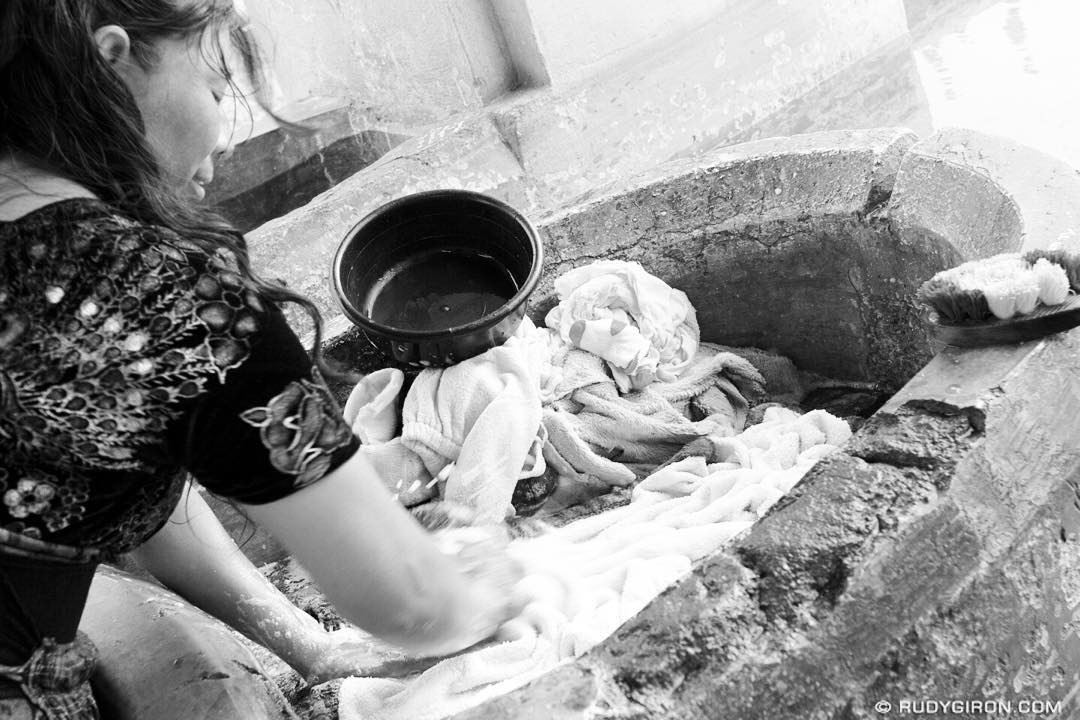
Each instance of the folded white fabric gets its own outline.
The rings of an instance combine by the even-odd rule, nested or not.
[[[729,352],[739,356],[748,361],[757,369],[765,380],[767,393],[773,400],[780,398],[798,402],[805,393],[804,381],[800,373],[790,358],[773,352],[753,347],[733,347],[721,345],[711,345],[712,348],[720,352]]]
[[[365,375],[352,391],[346,401],[343,413],[345,419],[350,425],[352,430],[364,444],[372,444],[388,442],[397,435],[400,418],[397,408],[398,398],[404,383],[404,372],[393,368],[385,368]]]
[[[562,378],[555,392],[555,399],[544,411],[543,420],[550,440],[549,456],[557,456],[580,473],[593,476],[610,485],[627,486],[638,477],[627,464],[653,467],[667,460],[689,441],[706,435],[729,436],[743,430],[749,402],[758,402],[764,394],[764,380],[749,362],[733,354],[718,351],[716,347],[703,343],[694,359],[672,381],[658,381],[640,390],[621,394],[600,357],[578,349],[567,349],[554,355],[553,363],[561,366]],[[700,419],[693,422],[689,416],[695,412]]]
[[[400,503],[408,508],[434,499],[439,491],[419,455],[404,445],[396,435],[400,422],[398,403],[405,375],[398,369],[386,368],[368,374],[355,386],[346,401],[343,413],[352,430],[362,441],[359,451],[372,465],[377,475]]]
[[[514,336],[502,346],[447,369],[425,369],[408,392],[400,418],[397,408],[405,374],[390,367],[368,374],[356,385],[346,402],[344,416],[363,443],[359,451],[370,461],[381,479],[402,504],[409,508],[439,497],[454,507],[456,516],[467,517],[477,524],[500,523],[511,510],[510,501],[517,479],[540,476],[546,468],[543,450],[548,435],[540,421],[541,394],[546,386],[549,396],[561,375],[550,366],[549,330],[538,331],[527,318]]]
[[[671,381],[654,383],[648,389],[671,403],[683,416],[708,418],[720,414],[724,418],[715,418],[717,422],[727,423],[731,426],[733,434],[741,431],[745,425],[748,407],[762,401],[766,394],[766,381],[752,363],[736,354],[723,351],[720,346],[708,343],[701,343],[693,360],[680,376]]]
[[[418,455],[431,478],[453,462],[441,499],[473,510],[476,524],[501,523],[512,510],[510,502],[517,480],[542,474],[546,467],[541,449],[546,438],[541,424],[540,375],[544,359],[526,337],[534,326],[525,322],[517,335],[501,346],[447,368],[426,369],[418,375],[406,397],[402,413],[401,444]]]
[[[779,408],[768,413],[764,422],[734,437],[713,439],[724,446],[713,455],[724,460],[709,464],[704,457],[687,457],[654,473],[634,489],[631,504],[577,521],[538,537],[513,541],[509,549],[527,571],[517,591],[530,601],[522,615],[501,628],[499,641],[447,659],[409,680],[350,678],[342,682],[339,698],[340,720],[436,720],[513,689],[596,645],[691,568],[692,562],[713,553],[764,514],[818,460],[851,435],[844,422],[820,411],[803,416]]]
[[[672,381],[692,362],[699,340],[699,330],[694,309],[685,294],[645,271],[639,263],[613,260],[596,262],[569,271],[554,281],[554,288],[560,301],[546,316],[544,324],[558,332],[565,342],[602,357],[609,365],[619,388],[624,392],[645,387],[657,379]]]

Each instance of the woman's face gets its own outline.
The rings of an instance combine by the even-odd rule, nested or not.
[[[213,154],[224,149],[223,116],[220,104],[229,87],[228,80],[204,59],[210,54],[203,52],[203,41],[198,38],[165,38],[154,43],[158,58],[145,68],[134,62],[127,63],[121,72],[135,99],[144,120],[147,139],[164,175],[182,195],[199,201],[206,195],[203,186],[213,178]]]

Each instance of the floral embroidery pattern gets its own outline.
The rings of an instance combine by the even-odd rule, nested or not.
[[[161,449],[168,422],[179,415],[183,403],[205,393],[209,382],[243,363],[250,353],[250,343],[264,321],[265,309],[255,290],[237,271],[235,260],[223,253],[210,256],[201,248],[168,231],[116,217],[98,202],[81,200],[52,205],[17,222],[0,224],[0,468],[0,529],[34,538],[81,544],[96,543],[121,551],[161,525],[170,508],[161,505],[177,491],[176,468],[162,465]],[[90,510],[91,496],[112,495],[107,501],[121,513],[105,518]],[[75,526],[92,514],[101,526],[79,528],[78,533],[57,539],[55,534]],[[114,488],[122,480],[129,487],[122,494]]]
[[[89,498],[89,487],[85,480],[75,477],[63,481],[52,475],[38,471],[30,471],[14,476],[8,469],[0,469],[0,502],[17,522],[9,524],[5,529],[24,534],[34,539],[42,539],[41,529],[30,524],[31,520],[37,520],[48,532],[57,532],[69,526],[73,520],[85,513],[85,505]]]
[[[340,413],[334,400],[324,385],[300,379],[288,384],[283,391],[271,399],[267,406],[255,408],[240,414],[244,421],[260,429],[260,437],[264,446],[270,450],[270,462],[279,472],[296,476],[295,487],[302,487],[322,477],[329,470],[334,452],[351,444],[352,436],[348,427],[340,421]]]

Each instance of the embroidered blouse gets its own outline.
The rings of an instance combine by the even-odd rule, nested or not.
[[[13,222],[0,222],[0,551],[59,557],[78,562],[99,560],[132,549],[161,528],[178,499],[187,469],[213,493],[253,505],[277,500],[323,477],[357,451],[357,441],[281,312],[237,272],[235,259],[222,252],[211,254],[167,229],[129,220],[98,200],[72,199],[45,206]]]

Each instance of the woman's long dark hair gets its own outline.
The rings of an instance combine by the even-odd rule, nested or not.
[[[0,0],[0,150],[21,152],[77,182],[120,211],[140,221],[165,226],[204,247],[211,254],[222,249],[235,256],[242,271],[272,302],[297,302],[314,321],[313,359],[326,373],[337,374],[325,367],[320,353],[322,321],[316,306],[306,298],[277,284],[264,281],[253,272],[243,238],[218,215],[184,201],[167,182],[146,141],[142,116],[124,81],[102,57],[92,36],[95,29],[112,23],[123,27],[131,38],[133,59],[148,69],[155,63],[154,42],[167,37],[208,37],[215,56],[209,59],[227,78],[231,76],[218,37],[225,30],[255,90],[255,97],[263,106],[263,65],[254,39],[230,0]]]

